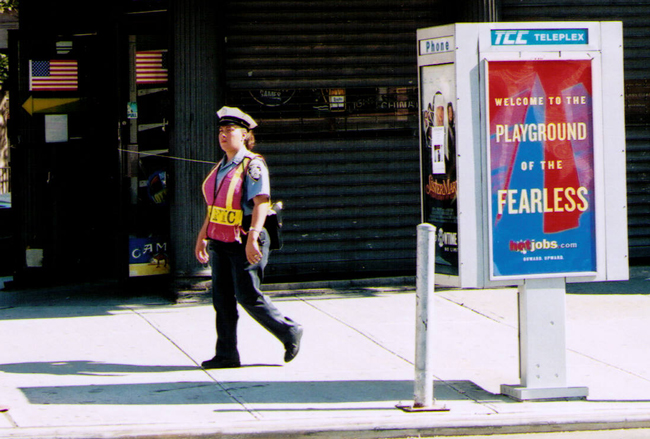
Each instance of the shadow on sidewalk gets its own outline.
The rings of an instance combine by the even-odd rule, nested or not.
[[[168,373],[201,370],[198,366],[165,366],[101,363],[89,361],[56,362],[44,362],[1,364],[0,371],[11,374],[25,374],[74,375],[99,378],[96,384],[18,387],[29,403],[35,405],[59,404],[64,405],[175,405],[216,404],[215,411],[239,411],[242,404],[306,404],[308,407],[292,406],[258,407],[254,410],[269,411],[332,410],[331,404],[363,404],[358,407],[346,407],[346,409],[359,410],[374,408],[386,408],[385,402],[407,402],[413,400],[414,382],[410,380],[290,381],[219,381],[220,370],[208,371],[214,380],[150,382],[153,373]],[[491,393],[471,381],[463,380],[436,380],[434,384],[434,398],[439,401],[453,401],[483,404],[520,404],[505,395]],[[599,401],[590,401],[590,403],[614,403],[619,401]],[[138,382],[133,382],[139,374],[147,374]],[[232,378],[232,369],[227,376]],[[372,406],[373,401],[381,404]],[[164,376],[173,379],[173,375]],[[115,382],[106,383],[107,379]]]
[[[582,283],[567,283],[566,288],[567,293],[574,294],[650,294],[650,267],[644,266],[631,266],[629,270],[629,280],[625,281],[592,282]]]
[[[85,316],[104,316],[116,311],[124,310],[130,307],[159,306],[165,306],[173,304],[173,300],[161,293],[155,294],[146,290],[140,291],[124,290],[112,284],[95,284],[88,283],[68,286],[37,289],[13,290],[0,290],[0,320],[37,319],[59,318]]]
[[[125,404],[165,405],[188,404],[234,404],[238,406],[243,402],[250,404],[331,404],[409,401],[413,399],[413,380],[352,380],[348,381],[200,381],[154,382],[23,387],[19,388],[30,404]],[[173,372],[200,369],[184,366],[140,366],[78,361],[74,362],[0,364],[0,370],[9,373],[97,376],[105,380],[107,376],[117,380],[125,376],[132,382],[135,373]],[[512,403],[513,401],[505,396],[492,394],[469,381],[435,381],[434,386],[435,399],[443,401],[461,401],[487,403]],[[216,410],[237,410],[232,407],[223,407]],[[213,376],[220,372],[210,371]],[[300,410],[298,406],[290,410]]]
[[[627,281],[598,282],[584,283],[567,283],[566,288],[566,292],[570,294],[606,294],[610,295],[615,294],[650,294],[650,279],[631,279]]]
[[[0,371],[7,373],[22,374],[75,375],[106,376],[117,376],[136,373],[151,373],[172,372],[196,370],[202,370],[197,366],[168,366],[146,365],[117,364],[89,361],[59,361],[57,362],[32,362],[0,364]]]

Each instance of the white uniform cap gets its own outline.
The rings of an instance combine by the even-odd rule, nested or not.
[[[223,125],[227,125],[234,124],[243,127],[247,129],[253,129],[258,126],[253,118],[239,109],[238,108],[223,106],[217,113],[219,120],[219,126]]]

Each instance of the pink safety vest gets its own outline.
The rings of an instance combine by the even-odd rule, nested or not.
[[[219,187],[215,188],[219,165],[214,168],[203,183],[203,193],[208,206],[209,223],[207,233],[207,238],[224,242],[241,242],[241,227],[243,220],[243,211],[241,203],[245,174],[252,157],[244,157],[241,163],[229,171],[220,183]]]

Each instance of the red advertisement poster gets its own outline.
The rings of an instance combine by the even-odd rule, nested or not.
[[[490,61],[487,66],[487,88],[491,214],[490,218],[491,236],[492,277],[523,277],[534,275],[596,272],[594,172],[593,158],[592,69],[590,60],[536,60],[532,61]]]

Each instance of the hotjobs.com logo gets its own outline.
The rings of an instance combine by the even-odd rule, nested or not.
[[[546,250],[557,249],[558,245],[557,241],[551,241],[544,239],[542,241],[528,240],[514,241],[510,241],[509,246],[510,251],[520,252],[524,254],[528,252],[533,252],[537,250]]]

